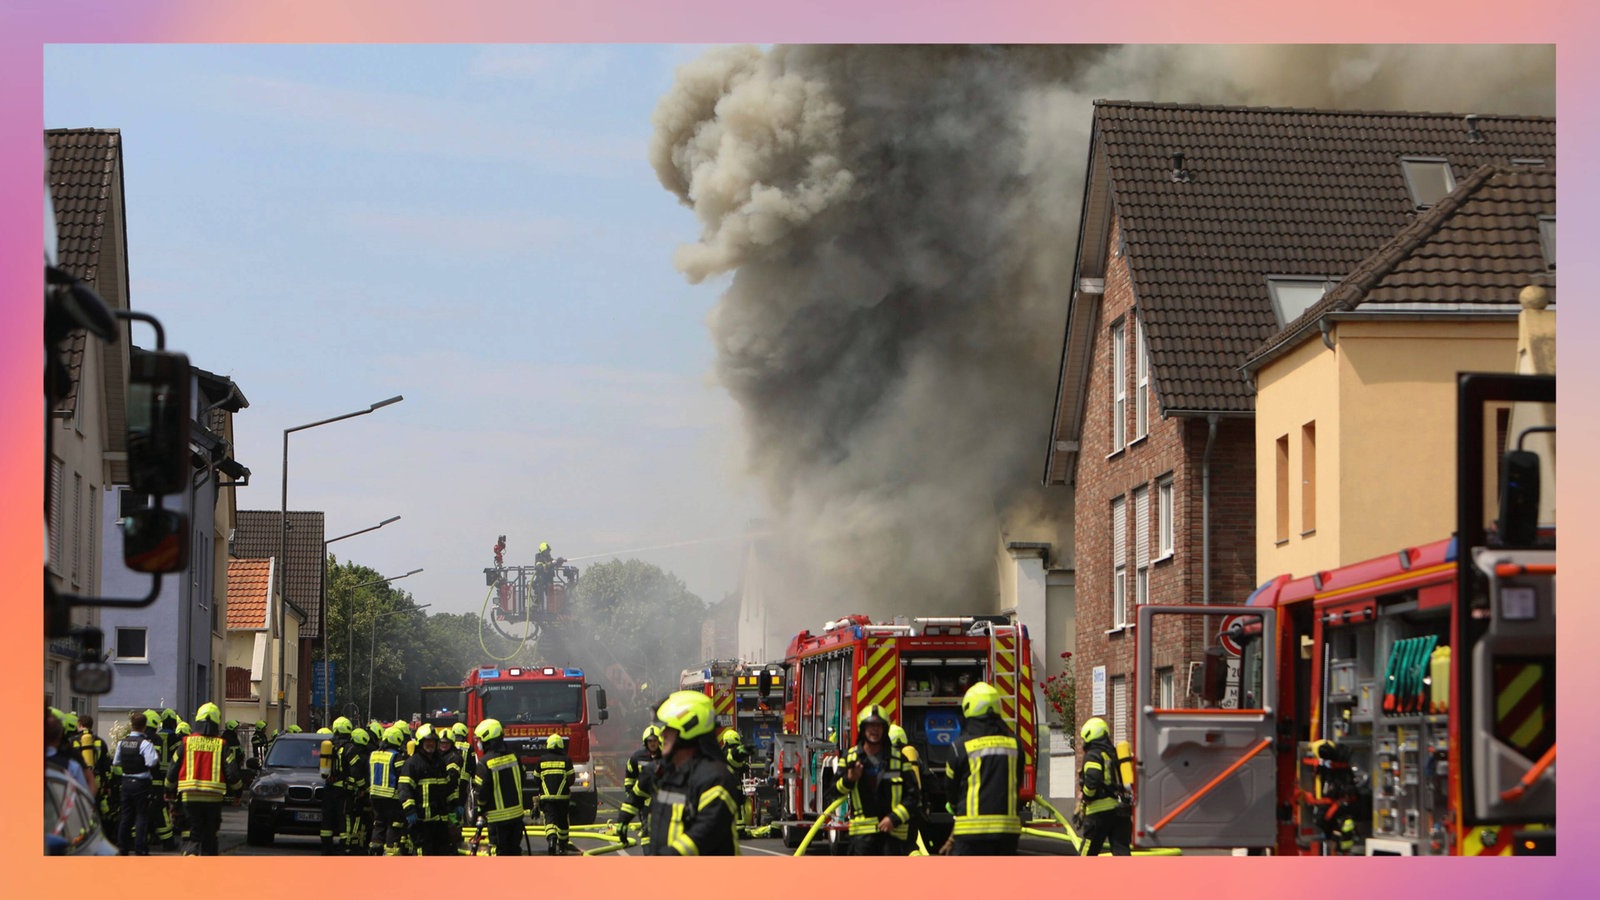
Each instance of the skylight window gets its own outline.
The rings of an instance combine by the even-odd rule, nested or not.
[[[1554,216],[1540,216],[1539,219],[1542,245],[1547,268],[1551,271],[1556,271],[1556,220]]]
[[[1268,276],[1268,284],[1280,328],[1295,320],[1320,299],[1337,283],[1327,277],[1281,276]]]
[[[1456,184],[1452,170],[1447,160],[1440,158],[1403,157],[1401,161],[1406,183],[1415,207],[1419,209],[1434,206],[1455,188]]]

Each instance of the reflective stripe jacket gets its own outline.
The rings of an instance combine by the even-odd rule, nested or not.
[[[415,812],[420,820],[446,820],[457,805],[458,784],[456,776],[458,769],[448,765],[440,754],[430,756],[420,750],[405,762],[400,772],[398,794],[404,813]]]
[[[860,744],[848,750],[839,765],[840,774],[835,785],[838,791],[849,796],[850,813],[849,832],[851,836],[875,834],[881,817],[888,816],[893,821],[892,837],[901,840],[907,839],[910,812],[919,802],[917,783],[910,766],[886,741],[881,747],[881,753],[875,763]],[[866,768],[860,778],[853,786],[846,781],[845,774],[859,760]]]
[[[372,797],[391,799],[398,797],[400,769],[404,761],[404,755],[399,751],[388,744],[369,754],[367,763],[370,793]]]
[[[369,774],[367,763],[368,751],[351,740],[342,750],[340,763],[344,776],[344,787],[353,794],[367,789]]]
[[[650,842],[644,848],[647,855],[693,856],[740,855],[736,829],[736,803],[727,786],[729,775],[724,760],[696,753],[683,768],[676,768],[664,760],[655,772],[656,788],[650,812]]]
[[[237,787],[238,776],[229,772],[226,763],[226,747],[221,737],[193,734],[184,738],[177,746],[177,759],[169,785],[173,782],[185,802],[206,801],[221,801],[230,785]]]
[[[621,811],[635,815],[649,805],[654,788],[653,780],[657,758],[652,756],[647,748],[641,746],[631,755],[626,764],[624,782],[624,798]]]
[[[1084,749],[1084,762],[1080,772],[1079,782],[1083,800],[1083,811],[1085,816],[1113,810],[1118,807],[1121,782],[1114,747],[1107,738],[1089,743]]]
[[[569,800],[573,766],[564,751],[552,750],[547,749],[540,761],[539,770],[541,793],[544,799],[555,801]]]
[[[520,820],[524,813],[522,783],[522,772],[518,756],[502,746],[490,751],[495,754],[487,757],[475,766],[472,778],[477,800],[477,805],[489,823]]]
[[[952,835],[979,836],[1021,835],[1021,823],[1018,811],[1018,791],[1021,763],[1018,742],[998,716],[991,714],[968,720],[960,744],[961,752],[946,767],[946,773],[952,780],[950,790],[955,818]]]

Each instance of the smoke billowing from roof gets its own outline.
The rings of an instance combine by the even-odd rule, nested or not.
[[[1038,485],[1056,386],[1094,98],[1309,107],[1549,114],[1554,112],[1554,52],[1552,47],[941,47],[837,46],[714,49],[683,67],[655,111],[651,161],[662,184],[693,209],[703,229],[699,242],[679,248],[674,263],[693,282],[731,273],[731,282],[707,322],[717,349],[716,376],[742,408],[750,470],[767,489],[776,541],[795,567],[785,582],[803,602],[780,632],[848,612],[929,614],[987,608],[993,595],[996,539],[1053,541],[1070,558],[1070,495],[1058,491],[1042,503]]]

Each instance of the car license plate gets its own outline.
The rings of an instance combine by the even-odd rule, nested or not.
[[[307,823],[317,823],[321,821],[321,815],[320,811],[297,811],[294,815],[294,820],[298,822]]]

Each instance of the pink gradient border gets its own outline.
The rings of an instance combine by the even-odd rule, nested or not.
[[[19,625],[0,636],[8,677],[1,688],[9,709],[26,709],[41,696],[42,618],[37,602],[42,494],[39,274],[42,48],[48,42],[627,42],[829,41],[1220,42],[1432,41],[1557,43],[1561,155],[1570,161],[1562,198],[1592,199],[1600,177],[1580,153],[1595,144],[1597,121],[1589,89],[1600,90],[1595,9],[1572,0],[1517,3],[1348,0],[1339,3],[1244,0],[1210,5],[1154,0],[1080,6],[1046,2],[939,3],[820,0],[784,8],[733,0],[654,2],[514,0],[345,0],[132,0],[113,2],[8,0],[0,16],[0,127],[6,152],[0,159],[0,305],[0,404],[7,426],[0,433],[0,589]],[[451,894],[516,879],[530,892],[601,896],[736,890],[775,896],[811,895],[820,890],[934,891],[943,896],[980,895],[1001,888],[1052,894],[1104,888],[1124,897],[1179,891],[1186,897],[1281,891],[1309,898],[1419,892],[1428,896],[1593,896],[1600,883],[1590,804],[1600,801],[1600,781],[1591,762],[1600,705],[1582,689],[1600,681],[1600,659],[1583,638],[1600,632],[1600,617],[1584,592],[1569,606],[1562,635],[1560,704],[1568,755],[1561,857],[1556,859],[1407,861],[1187,858],[1152,861],[1024,858],[1010,861],[897,860],[719,861],[539,862],[512,872],[505,861],[414,860],[400,865],[407,877]],[[115,881],[97,882],[77,867],[102,863],[42,860],[27,792],[22,792],[0,826],[15,896],[165,882],[178,890],[275,890],[281,885],[381,891],[397,869],[381,861],[302,859],[289,871],[273,859],[143,860],[104,864]],[[1571,387],[1596,381],[1598,305],[1580,298],[1564,317],[1560,342],[1568,388],[1561,405],[1566,447],[1595,445],[1597,392]],[[1568,451],[1562,477],[1582,521],[1569,520],[1566,547],[1584,547],[1597,537],[1587,509],[1597,498],[1595,471]],[[1566,244],[1586,249],[1597,235],[1591,206],[1568,204]],[[1596,576],[1596,553],[1568,553],[1563,560],[1584,584]],[[1569,283],[1596,284],[1596,262],[1570,252]],[[122,880],[127,872],[157,876],[161,882]],[[806,877],[825,871],[843,880],[820,883]]]

